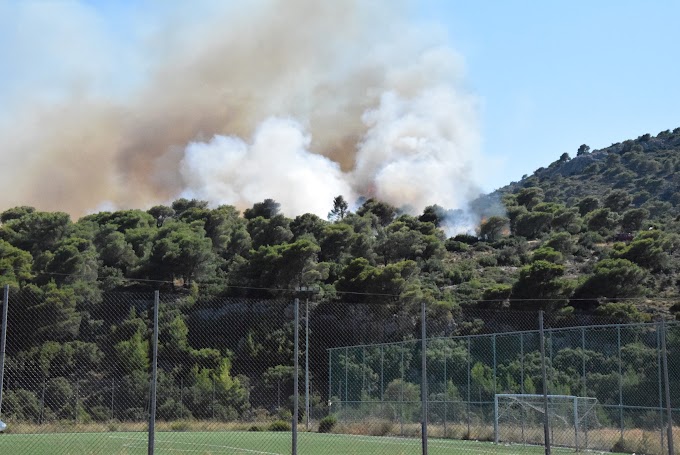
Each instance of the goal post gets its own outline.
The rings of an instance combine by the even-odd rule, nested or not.
[[[595,409],[598,402],[596,398],[567,395],[518,394],[496,394],[494,398],[494,439],[495,443],[508,442],[538,444],[543,444],[543,425],[545,414],[544,402],[547,397],[548,423],[550,432],[557,445],[572,447],[578,450],[588,447],[588,430],[598,426]]]

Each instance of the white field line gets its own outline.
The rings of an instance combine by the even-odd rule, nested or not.
[[[337,436],[361,442],[365,442],[379,444],[390,444],[406,446],[411,445],[420,445],[422,439],[418,438],[410,438],[394,436],[369,436],[334,434],[327,434],[327,437]],[[461,441],[449,441],[437,440],[436,442],[432,441],[428,441],[428,447],[447,448],[461,448],[460,445]],[[476,441],[464,441],[469,442],[469,446],[466,442],[464,449],[467,452],[496,454],[497,450],[486,450],[474,446]]]
[[[445,448],[454,448],[476,453],[497,454],[499,450],[506,450],[511,447],[522,447],[522,444],[496,445],[490,442],[467,440],[446,440],[438,438],[432,440],[428,440],[428,447]],[[411,438],[396,436],[376,436],[354,435],[327,433],[323,434],[315,433],[308,433],[318,436],[330,438],[337,437],[355,440],[361,442],[366,442],[380,444],[411,445],[420,445],[422,440],[418,437]],[[573,450],[558,448],[552,448],[555,453],[572,453]],[[484,445],[490,449],[481,448],[475,445]],[[542,447],[540,446],[528,446],[531,447]]]
[[[467,453],[490,454],[496,454],[500,451],[504,451],[515,445],[494,446],[489,441],[488,443],[468,440],[453,440],[449,441],[440,439],[433,441],[428,441],[428,447],[447,448],[455,448],[463,450]],[[302,433],[303,438],[307,437],[313,434],[317,437],[332,439],[339,438],[353,440],[359,442],[363,442],[379,444],[390,444],[406,446],[420,444],[420,438],[411,438],[395,436],[371,436],[336,434],[328,433],[324,434],[312,433]],[[284,455],[278,453],[254,450],[231,446],[200,443],[196,443],[162,440],[157,440],[156,443],[175,445],[187,445],[230,450],[238,452],[265,455]],[[129,440],[141,443],[146,442],[146,440],[132,437],[114,436],[108,436],[111,438]],[[179,449],[164,447],[161,449],[176,452],[199,452],[202,450],[194,449]],[[147,448],[146,444],[139,445],[127,444],[123,447],[132,448]],[[561,450],[558,448],[554,448],[557,453],[571,453],[569,449]],[[488,449],[475,446],[477,444],[487,444],[493,448]]]
[[[197,446],[220,449],[233,450],[239,452],[266,455],[284,455],[279,453],[271,452],[261,451],[232,446],[198,443],[163,440],[156,440],[156,444],[183,445]],[[131,440],[135,442],[143,443],[145,440],[133,437],[113,436],[109,436],[110,438],[115,439]],[[179,452],[198,452],[202,450],[194,449],[177,449],[164,447],[163,450],[169,450]],[[124,447],[137,448],[146,448],[146,445],[136,446],[129,444]]]

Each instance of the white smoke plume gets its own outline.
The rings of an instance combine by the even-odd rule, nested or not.
[[[0,57],[8,69],[0,74],[0,160],[0,208],[29,204],[44,210],[62,210],[78,216],[101,207],[134,208],[166,203],[180,196],[207,199],[213,204],[231,204],[243,209],[268,197],[279,201],[288,216],[309,212],[324,216],[339,193],[350,201],[360,196],[375,197],[416,212],[433,203],[457,209],[479,193],[473,177],[476,163],[480,162],[476,99],[465,89],[462,65],[456,53],[442,45],[442,37],[406,22],[406,2],[378,1],[259,0],[252,2],[153,3],[154,10],[123,14],[113,32],[101,12],[79,2],[0,3],[0,41],[13,43],[10,50],[0,47]]]
[[[290,216],[308,213],[322,214],[328,212],[329,202],[340,193],[349,196],[354,194],[338,164],[325,157],[309,151],[310,137],[303,134],[301,126],[297,122],[287,119],[271,118],[264,121],[255,133],[252,144],[235,137],[216,136],[208,142],[193,142],[187,147],[180,168],[186,188],[183,197],[207,200],[215,204],[227,204],[243,207],[248,207],[271,196],[272,189],[278,189],[276,199]]]

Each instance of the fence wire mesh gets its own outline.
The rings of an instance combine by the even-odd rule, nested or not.
[[[92,296],[88,298],[77,298],[74,294],[61,292],[56,286],[43,290],[28,286],[11,295],[9,300],[2,414],[8,428],[0,441],[0,451],[6,453],[104,453],[111,448],[121,453],[145,440],[149,411],[149,336],[151,325],[148,315],[153,303],[153,296],[140,294]],[[23,433],[32,437],[18,437]]]
[[[458,310],[450,319],[437,303],[429,305],[423,321],[419,303],[357,297],[344,302],[302,294],[277,298],[199,298],[187,291],[161,293],[159,303],[157,375],[153,376],[154,293],[106,293],[84,297],[52,287],[27,287],[10,292],[0,418],[8,425],[0,440],[0,453],[35,454],[139,454],[143,453],[354,454],[543,453],[548,442],[554,453],[585,450],[654,454],[674,453],[670,443],[680,408],[680,325],[673,321],[649,320],[635,323],[570,315],[546,315],[541,333],[538,312]],[[156,384],[156,399],[152,407],[151,390]],[[544,338],[545,356],[541,355],[541,334]]]
[[[457,327],[444,336],[433,335],[427,339],[427,408],[428,434],[430,441],[445,439],[497,442],[483,450],[494,453],[504,453],[502,447],[512,447],[513,453],[534,453],[535,447],[546,445],[544,424],[553,450],[591,450],[624,453],[670,453],[668,410],[675,415],[678,387],[677,339],[680,326],[674,322],[615,323],[611,318],[545,317],[545,359],[541,359],[538,313],[469,311],[459,317]],[[422,418],[420,370],[420,340],[343,346],[329,349],[331,400],[338,420],[368,434],[383,434],[405,437],[419,437]],[[667,359],[671,405],[665,403],[663,359]],[[661,341],[664,332],[668,342],[664,351]],[[428,322],[428,327],[437,327],[437,322]],[[547,379],[544,390],[543,365]]]

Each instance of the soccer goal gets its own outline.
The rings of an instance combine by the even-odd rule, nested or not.
[[[545,416],[544,395],[536,394],[496,394],[494,410],[494,434],[495,442],[534,444],[544,445],[544,426]],[[547,395],[548,426],[551,443],[557,446],[572,447],[577,450],[588,449],[588,432],[599,427],[595,410],[598,403],[596,398],[565,395]]]

